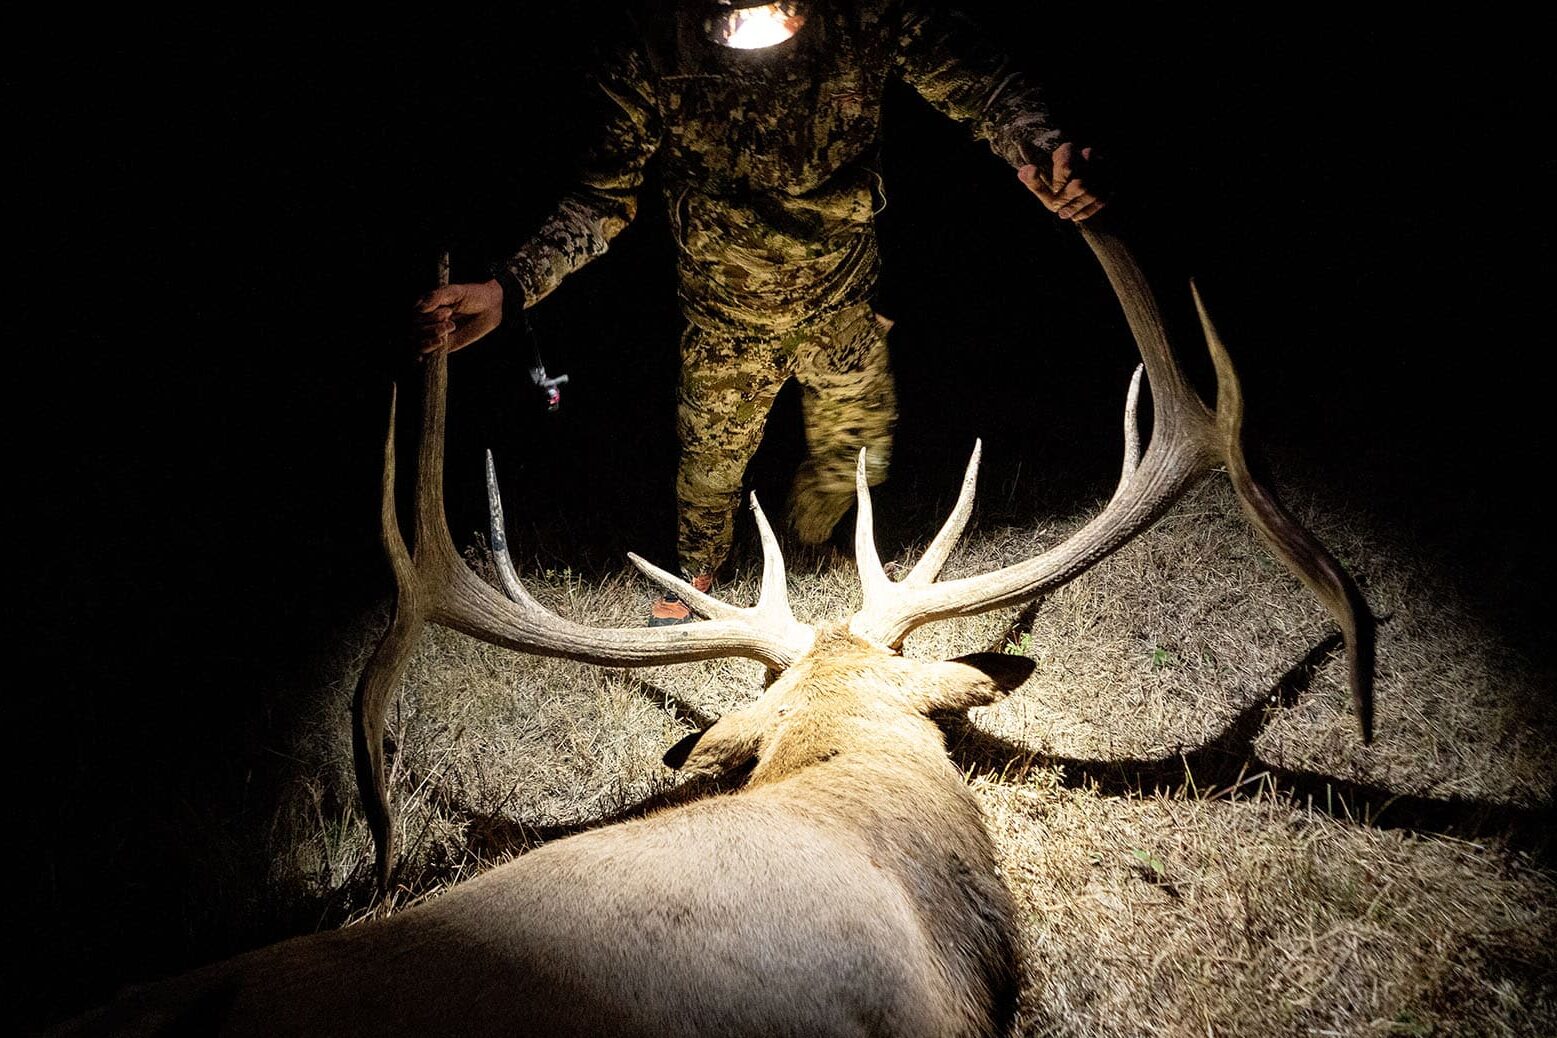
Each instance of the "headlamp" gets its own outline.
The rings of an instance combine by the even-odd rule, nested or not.
[[[733,49],[750,50],[771,47],[789,40],[804,26],[805,20],[799,0],[778,0],[774,3],[757,0],[715,0],[713,12],[704,24],[707,35],[716,44]]]

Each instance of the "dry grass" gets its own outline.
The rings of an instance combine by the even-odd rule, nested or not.
[[[1026,1031],[1042,1035],[1557,1034],[1553,1002],[1554,879],[1521,853],[1540,842],[1467,841],[1362,824],[1384,808],[1383,822],[1462,833],[1489,811],[1550,809],[1554,723],[1529,704],[1549,700],[1552,676],[1515,657],[1412,560],[1410,546],[1371,541],[1334,517],[1302,515],[1356,572],[1381,615],[1377,742],[1361,745],[1326,619],[1308,594],[1257,545],[1222,483],[1208,481],[1152,531],[1021,617],[1012,612],[935,625],[909,638],[910,655],[943,657],[1004,646],[1037,659],[1036,675],[1003,705],[976,712],[956,754],[972,770],[1025,918],[1031,967]],[[675,792],[659,754],[680,736],[761,690],[762,666],[738,659],[627,672],[515,655],[440,629],[424,635],[392,719],[394,796],[405,853],[395,905],[428,895],[511,854]],[[306,755],[326,763],[299,791],[299,808],[277,834],[295,890],[329,902],[323,917],[336,922],[366,914],[370,847],[350,804],[349,750],[341,714],[330,716]],[[637,625],[651,592],[626,574],[596,584],[562,571],[526,575],[537,598],[564,615],[603,625]],[[947,576],[979,571],[1052,543],[1081,520],[1074,518],[1030,529],[982,531],[950,560]],[[859,602],[852,568],[820,563],[791,574],[792,596],[802,620],[843,616]],[[735,602],[755,599],[755,579],[720,589]],[[342,672],[352,674],[371,640],[366,634]]]
[[[1037,1036],[1557,1034],[1551,951],[1557,934],[1552,879],[1499,851],[1461,842],[1365,828],[1299,808],[1264,787],[1248,798],[1207,800],[1175,796],[1113,797],[1059,787],[1054,771],[1040,770],[1026,784],[975,782],[1004,857],[1006,876],[1024,914],[1029,961],[1023,1032]]]

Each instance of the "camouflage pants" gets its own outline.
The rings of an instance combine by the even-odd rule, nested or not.
[[[886,479],[897,406],[886,343],[889,323],[863,302],[803,326],[784,331],[715,332],[693,325],[683,334],[677,420],[681,454],[676,486],[680,513],[678,545],[680,565],[689,574],[715,571],[729,554],[744,472],[762,437],[768,413],[781,387],[793,376],[800,382],[808,457],[793,480],[788,507],[788,523],[803,543],[822,543],[852,504],[858,450],[867,447],[867,479],[872,486]]]

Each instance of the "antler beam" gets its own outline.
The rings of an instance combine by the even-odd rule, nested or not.
[[[1041,554],[983,575],[931,584],[967,519],[979,452],[977,446],[955,511],[919,564],[902,582],[894,583],[882,571],[873,538],[869,492],[863,476],[863,453],[858,478],[857,560],[864,589],[864,606],[849,622],[855,634],[897,647],[911,630],[935,620],[976,614],[1029,600],[1073,579],[1150,526],[1194,483],[1215,467],[1225,466],[1245,514],[1274,554],[1318,596],[1340,626],[1347,648],[1350,686],[1364,741],[1372,738],[1373,617],[1353,580],[1326,549],[1250,472],[1242,440],[1243,398],[1236,371],[1193,283],[1191,289],[1217,376],[1217,408],[1208,409],[1190,385],[1174,355],[1156,300],[1130,250],[1116,234],[1089,225],[1079,228],[1115,289],[1140,352],[1153,397],[1155,421],[1150,444],[1139,459],[1135,417],[1140,375],[1138,368],[1127,400],[1125,458],[1120,483],[1107,507],[1067,540]]]
[[[541,607],[522,587],[508,551],[494,469],[488,454],[488,486],[493,542],[506,599],[473,573],[454,548],[444,508],[444,455],[447,391],[447,357],[441,354],[424,363],[423,408],[416,486],[414,550],[408,550],[396,518],[395,400],[392,396],[381,489],[381,537],[395,577],[396,595],[391,624],[360,677],[353,705],[353,741],[357,780],[377,852],[377,876],[381,890],[388,887],[394,851],[394,834],[384,770],[383,737],[388,706],[397,690],[416,637],[425,621],[435,622],[491,643],[532,654],[562,657],[605,666],[636,667],[737,656],[759,660],[775,670],[783,670],[808,651],[815,637],[814,629],[795,620],[788,602],[782,560],[775,537],[754,498],[752,502],[764,549],[764,576],[758,605],[745,609],[722,603],[635,556],[630,557],[648,576],[686,596],[694,607],[712,619],[658,628],[598,628],[571,622]],[[447,258],[440,271],[440,282],[447,283]]]

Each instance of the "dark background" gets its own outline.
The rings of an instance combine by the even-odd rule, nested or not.
[[[255,838],[331,653],[388,592],[374,531],[378,457],[391,378],[410,373],[404,321],[442,240],[466,266],[519,243],[565,184],[568,157],[587,131],[580,104],[594,9],[535,12],[509,5],[354,18],[277,10],[171,15],[60,26],[4,73],[18,112],[12,168],[13,458],[19,570],[13,772],[22,939],[32,951],[20,979],[23,1019],[38,1020],[104,996],[117,982],[165,973],[310,924],[271,913],[246,930],[226,924],[255,892],[210,881],[204,860]],[[1195,274],[1246,377],[1254,426],[1279,477],[1478,573],[1463,588],[1511,638],[1549,652],[1539,612],[1551,568],[1543,515],[1528,499],[1548,474],[1551,116],[1531,30],[1480,8],[1473,26],[1399,18],[1351,7],[1100,3],[1023,12],[965,3],[1050,85],[1079,137],[1107,148],[1162,291],[1183,309],[1183,278]],[[909,514],[949,495],[973,437],[985,437],[984,514],[1071,509],[1112,482],[1120,400],[1133,358],[1113,301],[1076,234],[1053,223],[985,146],[902,90],[888,99],[882,308],[891,314],[903,405],[898,456],[885,507]],[[573,376],[561,414],[542,415],[512,344],[494,339],[454,360],[451,506],[457,538],[478,527],[482,504],[469,485],[483,445],[497,448],[521,559],[600,573],[632,549],[672,562],[676,312],[670,246],[653,182],[638,222],[532,315],[549,367]],[[800,451],[797,402],[785,396],[751,477],[772,510]],[[929,529],[888,529],[905,542]]]

